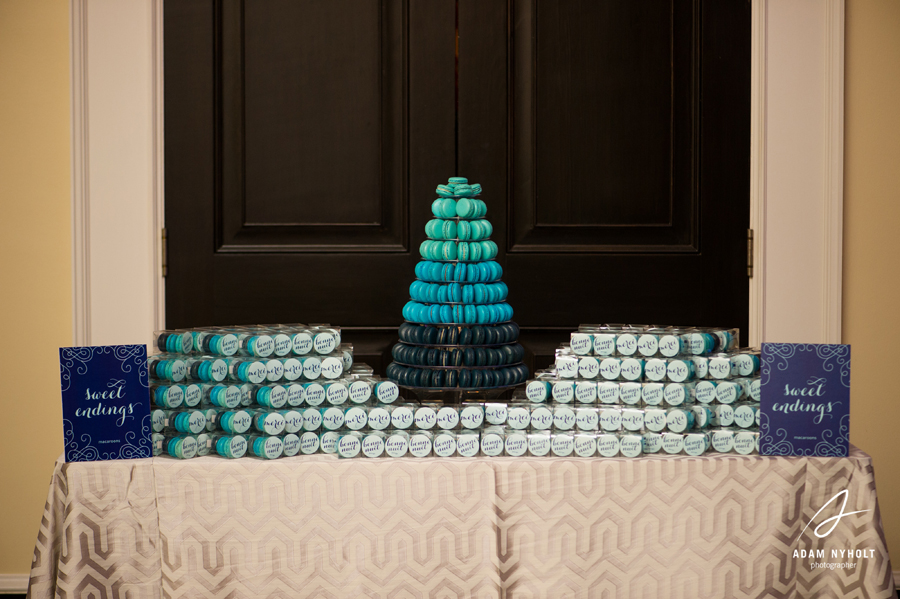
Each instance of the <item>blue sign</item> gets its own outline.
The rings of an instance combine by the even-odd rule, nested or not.
[[[146,345],[104,346],[60,348],[60,370],[63,410],[65,462],[129,459],[151,457],[151,426]]]
[[[847,456],[849,451],[850,345],[835,344],[811,344],[763,343],[761,358],[761,411],[759,452],[763,455],[800,456]]]

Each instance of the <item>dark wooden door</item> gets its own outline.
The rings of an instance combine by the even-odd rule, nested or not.
[[[167,325],[175,327],[208,324],[314,321],[340,324],[362,358],[380,371],[387,364],[437,184],[458,173],[482,184],[516,316],[532,366],[543,367],[568,332],[582,322],[727,325],[747,327],[746,231],[749,218],[750,3],[745,1],[489,0],[288,0],[259,2],[178,0],[165,3],[166,217],[168,234]]]

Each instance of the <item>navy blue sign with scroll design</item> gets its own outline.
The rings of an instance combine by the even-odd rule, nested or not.
[[[849,452],[850,346],[837,344],[811,344],[763,343],[761,358],[761,410],[759,451],[761,455],[845,457]]]
[[[147,350],[145,344],[60,348],[60,367],[63,413],[65,461],[70,462],[144,458],[151,457],[151,427],[147,362]]]

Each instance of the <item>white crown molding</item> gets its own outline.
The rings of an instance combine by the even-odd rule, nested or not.
[[[824,236],[825,240],[824,271],[823,341],[827,343],[841,343],[842,317],[843,170],[844,124],[844,40],[845,31],[844,20],[845,0],[829,0],[826,15],[826,86],[825,159]]]
[[[765,336],[764,330],[765,316],[765,278],[766,256],[765,252],[766,168],[766,94],[767,48],[766,40],[767,24],[767,0],[753,0],[752,9],[751,38],[751,123],[750,172],[750,228],[754,231],[753,262],[755,275],[749,279],[749,346],[758,347]]]
[[[751,70],[750,227],[754,231],[753,274],[749,287],[749,345],[757,346],[764,341],[784,341],[840,343],[841,337],[843,194],[844,11],[844,0],[786,3],[752,0]],[[807,116],[822,114],[821,120]]]
[[[89,345],[91,328],[90,315],[90,261],[89,166],[87,80],[87,14],[86,0],[70,0],[70,45],[72,176],[72,258],[73,280],[73,337],[75,345]]]
[[[164,159],[163,0],[124,3],[89,0],[70,0],[71,72],[73,330],[76,345],[149,342],[153,330],[164,328],[165,315],[161,233],[164,226]]]
[[[5,594],[25,594],[27,591],[29,580],[29,574],[0,574],[0,595]]]

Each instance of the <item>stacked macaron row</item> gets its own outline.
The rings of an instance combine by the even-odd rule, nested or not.
[[[415,270],[417,279],[410,286],[410,301],[403,307],[402,314],[406,322],[400,327],[400,341],[392,350],[394,361],[388,368],[388,376],[404,386],[435,388],[476,388],[499,387],[517,384],[527,379],[527,370],[521,363],[524,356],[524,349],[517,343],[518,327],[512,322],[513,308],[506,302],[509,289],[501,280],[503,270],[495,260],[498,252],[497,244],[490,239],[494,227],[484,217],[487,211],[486,204],[478,198],[482,187],[455,176],[435,190],[439,197],[432,204],[433,219],[425,225],[427,238],[420,246],[421,260]]]

